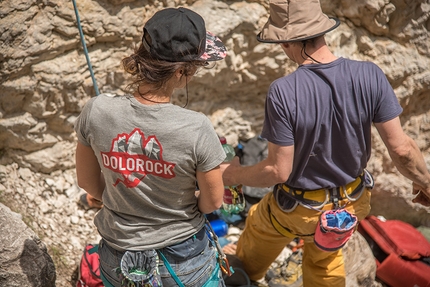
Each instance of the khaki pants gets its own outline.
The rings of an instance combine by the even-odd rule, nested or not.
[[[336,287],[341,287],[345,286],[345,274],[343,257],[341,249],[335,252],[328,252],[320,250],[313,242],[313,237],[321,212],[310,209],[299,205],[292,211],[287,213],[280,209],[271,191],[257,204],[251,207],[246,220],[246,225],[244,230],[239,239],[237,247],[237,254],[243,263],[245,269],[251,280],[258,280],[263,278],[271,264],[291,240],[298,235],[305,241],[302,267],[303,269],[303,281],[304,287],[321,287],[325,286]],[[351,213],[356,215],[359,221],[365,218],[370,213],[370,191],[366,188],[360,198],[355,201],[348,203],[345,208]],[[292,233],[290,238],[282,235],[274,228],[270,219],[269,208],[271,212],[281,225],[288,228]],[[324,206],[321,210],[327,210],[332,209],[333,205],[331,203]],[[340,206],[346,204],[349,200],[341,200]]]

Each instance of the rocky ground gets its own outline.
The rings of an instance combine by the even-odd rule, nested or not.
[[[92,209],[87,210],[78,203],[79,195],[84,192],[76,186],[74,170],[58,171],[49,175],[31,172],[28,168],[20,168],[15,164],[0,167],[0,201],[14,211],[21,214],[25,223],[30,226],[46,245],[49,253],[55,262],[57,274],[56,286],[62,287],[76,286],[77,268],[84,248],[87,243],[98,243],[99,237],[93,223],[93,218],[97,210]]]
[[[85,192],[76,185],[75,170],[58,171],[50,174],[35,173],[27,168],[20,168],[16,163],[6,166],[0,165],[0,201],[14,211],[21,214],[24,221],[39,237],[46,244],[49,253],[55,263],[57,276],[56,286],[61,287],[76,286],[78,267],[85,245],[89,243],[98,243],[100,239],[93,223],[93,219],[97,211],[96,209],[87,209],[78,203],[80,195]],[[236,241],[241,231],[241,224],[236,227],[230,227],[230,236],[224,237],[231,241]],[[286,253],[280,256],[274,266],[280,265],[291,252],[286,247]],[[369,285],[356,285],[359,286],[386,286],[381,283],[373,282]],[[354,278],[359,275],[351,274]],[[363,247],[361,241],[359,249]],[[366,250],[360,250],[360,254]],[[353,249],[358,247],[349,247]]]

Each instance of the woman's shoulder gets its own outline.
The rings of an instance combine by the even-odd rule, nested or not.
[[[175,105],[171,105],[171,110],[174,112],[181,114],[186,117],[190,117],[190,118],[203,120],[208,119],[209,121],[209,118],[204,113],[197,111],[186,109],[182,107]]]
[[[113,107],[118,107],[122,106],[122,103],[125,103],[124,99],[130,98],[132,96],[128,95],[123,95],[111,93],[102,93],[97,96],[92,97],[88,102],[91,102],[93,106],[100,107],[98,108]]]
[[[98,98],[108,99],[112,99],[116,100],[117,99],[121,99],[125,97],[129,96],[131,95],[122,95],[114,93],[102,93],[98,95]]]

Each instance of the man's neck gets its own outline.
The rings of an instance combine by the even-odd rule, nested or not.
[[[334,61],[338,58],[331,52],[325,44],[315,48],[307,46],[305,50],[303,50],[301,55],[303,60],[299,65],[314,64],[325,64],[330,63]]]

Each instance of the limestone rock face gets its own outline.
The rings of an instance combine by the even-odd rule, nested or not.
[[[1,236],[0,245],[0,286],[16,287],[21,286],[48,287],[54,287],[56,276],[55,267],[52,259],[48,253],[46,247],[30,228],[22,221],[21,215],[13,212],[7,207],[0,203],[0,232]]]
[[[373,255],[372,251],[363,236],[359,232],[355,232],[347,243],[342,250],[344,256],[345,264],[345,271],[347,275],[346,280],[346,286],[351,287],[358,287],[362,286],[373,287],[377,287],[382,286],[379,282],[375,281],[376,271],[376,262]]]
[[[31,215],[48,245],[61,242],[61,248],[74,250],[70,265],[75,264],[83,248],[83,239],[94,231],[89,214],[76,207],[75,196],[80,192],[74,181],[74,149],[76,142],[73,124],[87,100],[96,94],[80,38],[76,17],[72,1],[64,0],[1,0],[0,5],[0,195],[10,204],[28,203],[21,213]],[[271,82],[296,69],[296,65],[287,58],[278,45],[258,43],[256,36],[268,18],[269,6],[267,0],[227,1],[209,0],[78,0],[77,6],[89,57],[99,91],[125,94],[130,78],[121,70],[120,62],[140,43],[143,24],[156,11],[162,8],[183,6],[191,8],[201,14],[205,20],[207,29],[218,35],[228,48],[228,57],[209,69],[204,69],[195,77],[186,90],[177,91],[172,102],[182,106],[188,101],[187,108],[202,112],[210,118],[217,132],[234,145],[240,140],[249,139],[260,133],[263,121],[265,96]],[[430,167],[430,4],[428,0],[401,1],[397,0],[321,0],[323,11],[329,15],[341,19],[341,25],[325,37],[336,56],[375,62],[384,71],[404,110],[401,119],[405,132],[415,139]],[[372,156],[367,168],[375,177],[376,184],[373,192],[372,213],[391,219],[402,219],[416,226],[430,226],[430,209],[411,203],[411,183],[398,173],[377,133],[373,129]],[[76,230],[76,224],[85,231],[77,237],[66,235]]]

